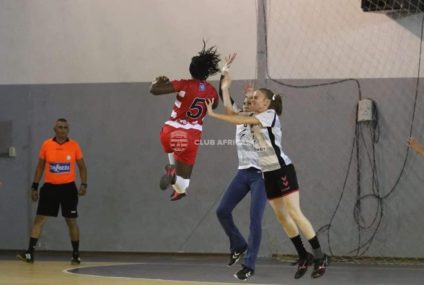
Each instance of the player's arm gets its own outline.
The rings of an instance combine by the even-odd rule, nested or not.
[[[43,174],[44,169],[45,165],[45,160],[40,158],[38,161],[36,168],[35,174],[34,177],[33,182],[38,183],[39,183]]]
[[[252,116],[245,116],[234,114],[225,114],[215,113],[212,108],[212,105],[213,101],[206,101],[205,103],[207,107],[207,109],[208,115],[217,119],[238,125],[243,124],[257,125],[261,125],[261,123],[256,117]]]
[[[412,137],[408,139],[408,146],[412,149],[417,153],[423,156],[424,156],[424,147],[414,138]]]
[[[229,99],[229,102],[231,106],[234,102],[234,101],[228,93],[228,97],[230,98],[225,98],[223,92],[222,85],[225,78],[225,73],[221,74],[219,85],[219,96],[220,98],[224,103],[225,108],[228,104],[227,99]]]
[[[233,107],[234,101],[231,97],[229,92],[229,88],[231,83],[231,79],[227,70],[222,75],[220,81],[220,95],[223,102],[226,114],[238,114],[234,111]]]
[[[75,160],[78,167],[80,176],[81,183],[79,189],[79,195],[83,195],[86,193],[87,185],[87,180],[88,176],[87,172],[87,168],[83,158]]]
[[[235,58],[236,56],[236,52],[225,57],[225,63],[222,69],[222,74],[220,78],[219,87],[219,95],[224,104],[224,107],[227,114],[234,114],[237,112],[234,112],[233,107],[234,101],[231,97],[229,93],[229,88],[231,84],[231,79],[228,72],[231,64]]]
[[[33,183],[31,187],[31,197],[33,201],[37,201],[38,199],[38,189],[41,178],[42,177],[45,165],[45,160],[40,158],[39,159],[36,168],[34,176]]]
[[[150,89],[150,93],[153,95],[162,95],[176,92],[171,82],[168,77],[164,76],[159,76],[153,81]]]

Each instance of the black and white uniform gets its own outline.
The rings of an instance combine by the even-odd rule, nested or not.
[[[299,190],[298,183],[295,170],[291,160],[282,150],[281,141],[282,137],[281,124],[278,116],[272,108],[260,113],[254,115],[261,123],[261,125],[255,125],[251,127],[254,140],[254,146],[257,153],[260,166],[264,174],[265,186],[268,199],[278,198]]]
[[[255,150],[254,145],[254,140],[252,136],[252,132],[250,126],[246,124],[236,125],[236,142],[238,158],[239,164],[237,169],[242,169],[255,168],[259,170],[261,169],[258,160],[258,154]],[[242,111],[236,104],[233,104],[233,110],[241,115],[252,116],[255,114],[252,112],[247,113]]]

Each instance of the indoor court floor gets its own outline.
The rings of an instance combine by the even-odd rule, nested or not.
[[[69,254],[61,253],[43,252],[37,253],[35,264],[27,264],[21,261],[15,260],[14,252],[0,252],[0,285],[35,285],[79,285],[142,284],[146,285],[197,284],[207,285],[212,284],[287,284],[342,285],[359,284],[363,285],[388,284],[424,284],[424,266],[400,265],[373,265],[338,263],[333,262],[324,276],[313,280],[308,273],[300,280],[292,279],[296,268],[288,262],[284,262],[271,258],[260,258],[257,263],[256,274],[246,281],[241,281],[234,278],[233,274],[240,269],[240,265],[236,264],[232,267],[226,267],[227,257],[219,255],[151,254],[124,254],[88,253],[82,255],[82,263],[78,266],[71,266],[69,260]]]

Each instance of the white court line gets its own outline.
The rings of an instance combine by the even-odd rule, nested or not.
[[[69,272],[69,270],[85,268],[108,267],[126,265],[167,265],[165,266],[174,265],[185,265],[183,266],[192,265],[215,266],[209,263],[186,263],[182,264],[168,263],[148,263],[145,262],[141,263],[121,263],[105,265],[97,265],[77,267],[73,267],[65,269],[62,272],[72,275],[85,276],[100,278],[109,278],[121,280],[154,280],[167,282],[171,281],[184,282],[195,283],[193,282],[199,283],[211,284],[209,283],[224,284],[238,284],[240,283],[235,283],[207,281],[198,281],[184,280],[168,279],[152,278],[132,277],[110,276],[90,274],[84,273],[79,273]],[[247,283],[245,284],[266,285],[290,285],[287,283]],[[261,267],[267,267],[265,264]],[[275,265],[274,268],[279,266]]]

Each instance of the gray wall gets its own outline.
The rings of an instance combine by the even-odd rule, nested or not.
[[[374,145],[379,188],[382,193],[388,193],[396,183],[407,154],[406,139],[410,133],[413,112],[416,107],[411,133],[422,140],[423,118],[422,86],[418,86],[418,97],[415,106],[416,82],[420,19],[416,16],[394,19],[381,15],[360,14],[357,0],[344,0],[344,8],[330,0],[318,8],[317,1],[269,1],[267,10],[270,38],[268,63],[263,56],[263,30],[256,26],[256,12],[261,17],[256,1],[203,1],[210,11],[208,20],[172,21],[168,11],[188,12],[177,5],[163,9],[175,1],[129,1],[119,9],[110,1],[100,1],[97,10],[81,1],[47,1],[39,5],[34,2],[2,0],[0,35],[11,40],[0,42],[0,121],[13,121],[11,142],[18,152],[15,158],[0,157],[0,179],[3,183],[0,193],[0,225],[5,230],[0,233],[0,249],[20,249],[26,247],[36,205],[29,200],[29,190],[41,142],[52,135],[53,122],[59,117],[67,117],[71,125],[71,136],[82,145],[89,172],[89,193],[80,200],[81,249],[92,251],[189,252],[223,253],[228,251],[228,241],[215,216],[215,209],[220,197],[236,170],[237,162],[235,147],[226,145],[201,145],[187,197],[177,202],[169,202],[169,192],[159,191],[158,181],[167,158],[159,143],[160,128],[169,115],[174,95],[154,97],[148,93],[151,78],[164,73],[175,79],[186,77],[188,60],[198,49],[198,41],[206,33],[219,46],[222,53],[240,51],[232,70],[235,80],[231,91],[236,97],[246,79],[255,79],[257,66],[271,65],[269,76],[294,85],[305,85],[327,82],[339,77],[358,77],[363,98],[373,98],[379,109],[380,141]],[[295,163],[300,184],[302,209],[317,230],[328,224],[337,208],[328,237],[326,230],[319,234],[324,249],[338,255],[355,255],[359,236],[353,213],[357,195],[357,173],[361,174],[362,194],[372,193],[370,156],[372,148],[368,125],[360,125],[359,155],[360,169],[354,154],[344,189],[355,130],[355,115],[359,89],[354,81],[313,88],[293,88],[264,79],[263,69],[257,80],[284,96],[283,147]],[[424,159],[411,152],[394,193],[383,201],[384,215],[378,232],[366,255],[414,257],[423,257],[421,207],[424,194],[421,187]],[[268,206],[263,225],[263,239],[260,254],[295,253]],[[39,243],[40,250],[65,250],[70,248],[65,224],[61,218],[48,220]],[[207,118],[203,138],[207,142],[233,138],[234,126]],[[244,234],[248,229],[249,197],[233,213]],[[362,202],[361,220],[366,224],[372,221],[377,207],[375,200],[367,199]],[[374,35],[385,39],[379,53],[370,53],[368,39]],[[334,8],[347,10],[351,16],[344,19],[329,17],[335,13]],[[173,35],[190,28],[191,38],[178,39]],[[367,240],[373,233],[374,226],[361,232],[361,241]],[[393,55],[407,50],[409,60],[400,61]],[[138,27],[159,27],[161,34]],[[194,13],[202,9],[185,0]],[[297,11],[303,11],[304,27],[299,22],[299,15]],[[341,43],[337,24],[344,31]],[[398,43],[399,49],[393,43],[388,50],[386,41]],[[397,37],[385,38],[386,32]],[[145,18],[133,12],[136,8]],[[306,32],[313,25],[313,33]]]
[[[0,192],[1,224],[9,228],[1,236],[2,249],[18,249],[26,246],[29,228],[36,206],[30,202],[28,193],[40,145],[44,139],[52,135],[53,121],[60,116],[68,118],[71,125],[71,134],[82,146],[89,171],[89,194],[80,200],[80,223],[82,235],[82,250],[101,251],[183,252],[227,252],[227,240],[217,221],[214,211],[221,194],[235,172],[237,160],[234,146],[201,145],[188,196],[179,202],[169,202],[169,192],[161,192],[158,187],[158,179],[167,160],[159,145],[159,129],[168,115],[173,95],[156,97],[148,94],[149,84],[128,83],[124,84],[95,84],[12,86],[1,86],[0,120],[14,121],[12,142],[17,149],[17,158],[0,158],[3,187]],[[280,86],[268,84],[272,88],[286,94],[284,100],[283,130],[285,135],[283,144],[296,166],[302,191],[302,208],[317,229],[328,223],[340,197],[352,145],[357,97],[356,85],[346,83],[320,89],[319,93],[312,89],[287,92]],[[422,254],[419,230],[421,221],[415,218],[420,212],[422,194],[419,175],[423,160],[411,155],[402,179],[394,194],[386,201],[382,227],[368,254],[382,256],[408,256],[417,257]],[[405,99],[400,91],[373,98],[379,106],[381,127],[381,138],[376,150],[381,189],[388,191],[398,174],[406,151],[405,145],[412,105],[406,103],[401,113],[394,102]],[[331,230],[331,242],[334,253],[343,254],[356,247],[357,235],[353,214],[356,191],[356,164],[355,157],[341,205]],[[293,253],[291,246],[268,207],[264,221],[264,236],[260,254]],[[40,249],[60,250],[69,248],[66,227],[62,219],[51,219],[46,225],[40,243]],[[203,139],[206,145],[209,140],[232,139],[235,129],[231,126],[207,118]],[[390,90],[414,87],[414,80],[399,79],[395,80],[361,80],[363,91],[390,84]],[[237,221],[246,234],[248,227],[248,198],[234,213]],[[374,214],[374,201],[364,201],[364,219],[369,222]],[[361,170],[365,184],[370,172],[365,164]],[[240,90],[242,82],[235,82],[233,91]],[[326,233],[321,235],[323,245],[327,248]],[[371,191],[369,185],[363,185],[364,193]],[[422,125],[422,119],[418,118],[417,124]]]

